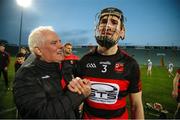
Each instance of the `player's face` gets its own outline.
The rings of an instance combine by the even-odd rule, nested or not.
[[[119,39],[121,31],[121,24],[120,20],[117,16],[111,15],[107,15],[103,16],[100,20],[99,25],[99,32],[100,36],[108,36],[106,37],[113,39],[111,40],[115,40]]]

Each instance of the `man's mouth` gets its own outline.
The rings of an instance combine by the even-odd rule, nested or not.
[[[109,30],[102,30],[101,33],[103,35],[113,35],[113,32]]]
[[[60,50],[56,53],[59,54],[63,54],[63,50]]]
[[[110,32],[102,32],[101,36],[102,35],[106,36],[104,35],[108,36],[107,35],[109,36],[113,34]]]

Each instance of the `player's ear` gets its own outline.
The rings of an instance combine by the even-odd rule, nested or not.
[[[123,24],[120,29],[121,29],[120,32],[120,36],[121,40],[124,40],[125,38],[125,28]]]

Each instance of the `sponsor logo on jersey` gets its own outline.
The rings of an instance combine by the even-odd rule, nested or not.
[[[110,104],[114,104],[116,103],[118,98],[119,90],[120,89],[118,84],[111,83],[97,82],[92,82],[91,87],[91,96],[90,94],[89,100],[97,103]]]
[[[96,68],[96,64],[94,63],[87,63],[86,66],[86,68]]]
[[[119,72],[123,72],[124,70],[124,64],[122,63],[116,63],[115,66],[114,71]]]
[[[109,61],[102,61],[98,63],[100,64],[107,65],[111,65],[111,62]]]

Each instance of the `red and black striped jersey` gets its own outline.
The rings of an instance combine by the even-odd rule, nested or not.
[[[118,48],[118,50],[116,54],[108,56],[105,56],[98,53],[96,49],[95,51],[89,53],[82,57],[82,58],[79,62],[78,66],[77,71],[81,77],[86,78],[90,80],[92,84],[91,87],[91,94],[89,98],[85,101],[84,106],[84,118],[117,118],[122,118],[123,115],[125,119],[129,117],[128,116],[123,114],[127,114],[126,105],[126,96],[130,93],[136,93],[140,91],[141,91],[142,87],[141,85],[140,74],[139,66],[135,60],[126,53]]]
[[[180,80],[179,78],[178,85],[178,95],[180,95]],[[178,68],[177,73],[180,74],[180,69],[179,70]]]

